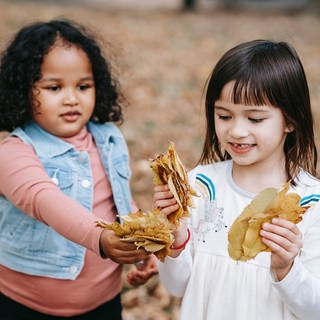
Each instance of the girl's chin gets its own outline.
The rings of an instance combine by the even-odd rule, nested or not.
[[[241,158],[232,156],[233,163],[236,165],[241,166],[251,166],[255,164],[257,162],[252,160],[253,159],[247,159],[249,158],[245,159]]]

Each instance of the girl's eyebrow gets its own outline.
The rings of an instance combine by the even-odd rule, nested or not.
[[[246,112],[253,112],[264,113],[268,113],[269,111],[268,107],[266,106],[251,106],[253,107],[247,106],[249,107],[244,110]],[[222,106],[216,105],[215,104],[215,109],[225,111],[229,111],[230,113],[230,109],[227,108]]]
[[[40,77],[39,82],[44,82],[49,81],[47,82],[53,81],[58,82],[56,81],[61,81],[62,78],[54,77],[49,77],[47,78],[41,78]],[[91,76],[85,76],[87,77],[83,77],[78,80],[80,81],[93,81],[94,78]]]
[[[214,107],[216,109],[227,111],[229,111],[229,109],[215,104]]]

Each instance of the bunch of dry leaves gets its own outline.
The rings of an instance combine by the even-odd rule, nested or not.
[[[230,257],[236,260],[247,261],[245,260],[253,259],[259,252],[271,250],[262,242],[259,232],[261,229],[263,223],[268,222],[270,223],[272,219],[278,217],[296,223],[300,222],[303,215],[309,207],[307,206],[301,207],[299,203],[300,199],[301,199],[299,195],[293,192],[287,193],[289,186],[288,182],[285,187],[279,192],[273,188],[268,188],[262,191],[254,198],[233,223],[228,234],[228,240],[229,242],[228,249]]]
[[[186,171],[177,153],[174,148],[174,144],[171,142],[166,153],[159,154],[152,162],[151,167],[154,175],[153,180],[155,185],[161,185],[168,184],[170,190],[180,207],[168,216],[161,213],[159,209],[155,208],[152,211],[144,212],[140,210],[121,217],[121,222],[107,223],[103,221],[98,221],[96,226],[112,230],[123,240],[121,241],[133,242],[138,248],[143,247],[146,251],[151,252],[162,262],[170,252],[170,248],[174,240],[172,232],[179,226],[181,219],[189,216],[189,209],[192,205],[192,201],[191,197],[197,195],[195,191],[191,188]]]

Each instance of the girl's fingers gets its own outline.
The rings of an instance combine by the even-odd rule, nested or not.
[[[295,253],[301,249],[302,245],[302,238],[301,233],[295,224],[289,221],[281,219],[273,219],[271,223],[267,223],[263,224],[262,229],[260,233],[263,238],[263,242],[274,252],[281,252],[280,248],[286,250],[284,251]]]
[[[292,222],[284,219],[278,218],[273,218],[272,220],[272,224],[275,225],[285,228],[292,231],[295,234],[299,235],[301,234],[300,231],[296,225]]]
[[[142,258],[138,261],[148,259],[149,257],[149,253],[146,252],[146,250],[140,247],[141,248],[136,248],[138,247],[134,245],[134,247],[132,250],[122,249],[124,248],[118,249],[119,253],[124,257],[130,257],[130,256],[134,257],[138,257]]]
[[[174,197],[170,199],[166,199],[158,200],[154,201],[154,207],[157,208],[163,208],[172,206],[178,203],[177,202]]]
[[[263,230],[283,237],[287,239],[292,242],[297,241],[297,239],[301,239],[302,237],[301,233],[297,226],[293,223],[289,221],[281,219],[274,219],[273,218],[272,223],[267,223],[263,224],[262,229]]]
[[[154,275],[158,274],[158,268],[155,266],[151,268],[148,272],[150,275]]]
[[[138,272],[129,274],[128,273],[127,280],[132,286],[138,286],[147,282],[147,281],[150,277],[150,276],[146,274],[142,274]]]
[[[168,215],[178,210],[179,208],[179,204],[176,203],[176,204],[162,208],[161,211],[162,214]]]
[[[132,280],[137,281],[141,281],[145,279],[145,275],[143,274],[139,271],[136,271],[133,273],[128,274],[128,276],[126,276]]]
[[[165,185],[160,185],[154,186],[154,189],[153,189],[155,193],[158,192],[162,192],[169,191],[169,187],[166,183]]]
[[[173,194],[169,191],[165,191],[167,192],[160,192],[154,193],[153,198],[153,200],[154,202],[159,200],[163,200],[170,199],[174,198]]]
[[[137,246],[133,243],[121,241],[122,242],[124,242],[122,244],[112,248],[109,253],[109,256],[112,257],[123,260],[124,259],[129,259],[127,263],[134,263],[143,260],[148,259],[150,255],[144,248],[137,248]]]
[[[288,252],[287,250],[286,250],[280,245],[273,241],[266,238],[262,238],[262,242],[266,244],[271,250],[271,252],[275,253],[282,256],[287,256]]]
[[[145,252],[129,252],[131,251],[126,252],[120,251],[115,253],[116,255],[116,262],[126,264],[133,264],[145,259],[147,259],[149,254],[144,251]]]
[[[277,248],[278,246],[285,249],[287,251],[291,251],[292,247],[293,247],[294,243],[288,240],[287,238],[274,233],[269,232],[262,230],[261,232],[261,236],[269,242],[274,243],[274,247]]]
[[[136,251],[137,251],[137,246],[132,242],[130,242],[124,241],[120,239],[119,245],[116,248],[121,251],[131,252]]]
[[[301,238],[302,238],[300,234],[296,234],[292,232],[292,231],[285,228],[277,227],[273,226],[271,227],[267,225],[262,227],[263,228],[260,233],[263,237],[271,239],[276,242],[278,243],[282,242],[295,243],[302,243]]]
[[[179,209],[179,206],[174,196],[169,189],[168,185],[160,185],[154,187],[153,203],[153,207],[161,209],[162,213],[167,215]]]

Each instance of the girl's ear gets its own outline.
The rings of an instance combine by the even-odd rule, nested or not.
[[[291,124],[287,124],[287,125],[284,131],[286,133],[290,133],[294,131],[294,126]]]

